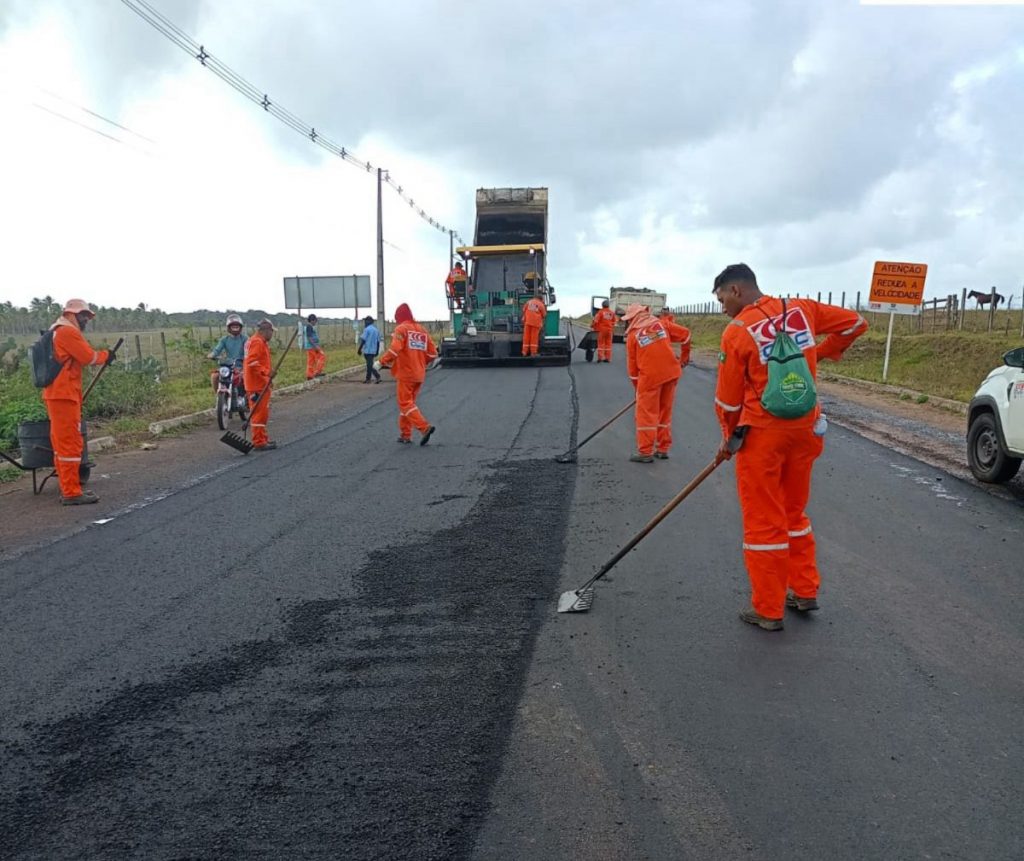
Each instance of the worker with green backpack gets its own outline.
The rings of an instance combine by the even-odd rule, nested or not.
[[[727,442],[738,426],[748,427],[743,445],[736,455],[737,488],[742,512],[744,558],[752,589],[752,606],[740,613],[742,620],[770,631],[782,630],[785,606],[803,612],[816,610],[820,576],[816,564],[814,535],[805,509],[809,499],[812,467],[823,448],[824,421],[818,406],[815,381],[818,359],[838,360],[853,341],[867,330],[867,323],[857,312],[807,299],[783,300],[762,294],[752,269],[743,263],[730,265],[715,278],[713,292],[732,321],[722,334],[715,402],[723,434],[722,455],[730,458]]]

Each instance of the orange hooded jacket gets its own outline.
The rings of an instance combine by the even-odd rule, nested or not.
[[[645,388],[657,386],[681,376],[680,364],[670,344],[669,333],[659,321],[647,312],[631,320],[626,334],[627,354],[627,368],[629,377],[638,388]]]
[[[396,310],[395,318],[397,323],[389,348],[380,359],[381,365],[389,368],[393,377],[404,381],[423,382],[427,365],[437,357],[436,347],[424,328],[414,320],[412,313],[407,304],[403,303]]]

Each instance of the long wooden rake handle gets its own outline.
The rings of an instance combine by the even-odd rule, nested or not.
[[[580,442],[573,448],[560,457],[565,458],[571,457],[576,454],[580,448],[613,423],[636,404],[636,400],[634,399]]]
[[[82,401],[84,402],[109,365],[103,364],[93,377],[89,385],[83,394]],[[109,352],[116,354],[116,353],[124,343],[124,338],[119,338],[116,344]]]
[[[609,560],[601,568],[595,575],[576,591],[581,593],[602,577],[610,570],[642,540],[713,472],[726,458],[722,452],[718,452],[713,461],[702,470],[659,511],[649,523]],[[730,450],[733,454],[741,447],[746,431],[746,426],[737,429],[730,441]]]
[[[293,332],[291,338],[272,371],[270,378],[259,394],[257,400],[261,400],[269,389],[281,366],[284,360],[291,348],[298,333],[298,327]],[[243,432],[249,427],[252,417],[250,411],[250,415],[243,424],[242,428]]]

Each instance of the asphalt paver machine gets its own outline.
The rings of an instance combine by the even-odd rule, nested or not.
[[[471,365],[565,365],[571,360],[571,346],[568,334],[561,331],[559,311],[552,307],[557,299],[547,277],[547,212],[548,192],[547,188],[493,188],[477,190],[474,245],[456,248],[456,252],[466,265],[466,278],[454,280],[447,292],[448,306],[452,316],[453,336],[442,339],[440,353],[444,366]],[[522,314],[524,305],[534,296],[542,297],[548,309],[536,356],[521,357],[523,335]]]

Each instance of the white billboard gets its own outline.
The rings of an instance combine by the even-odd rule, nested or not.
[[[369,275],[284,277],[284,296],[286,309],[370,308],[371,304],[371,280]]]

